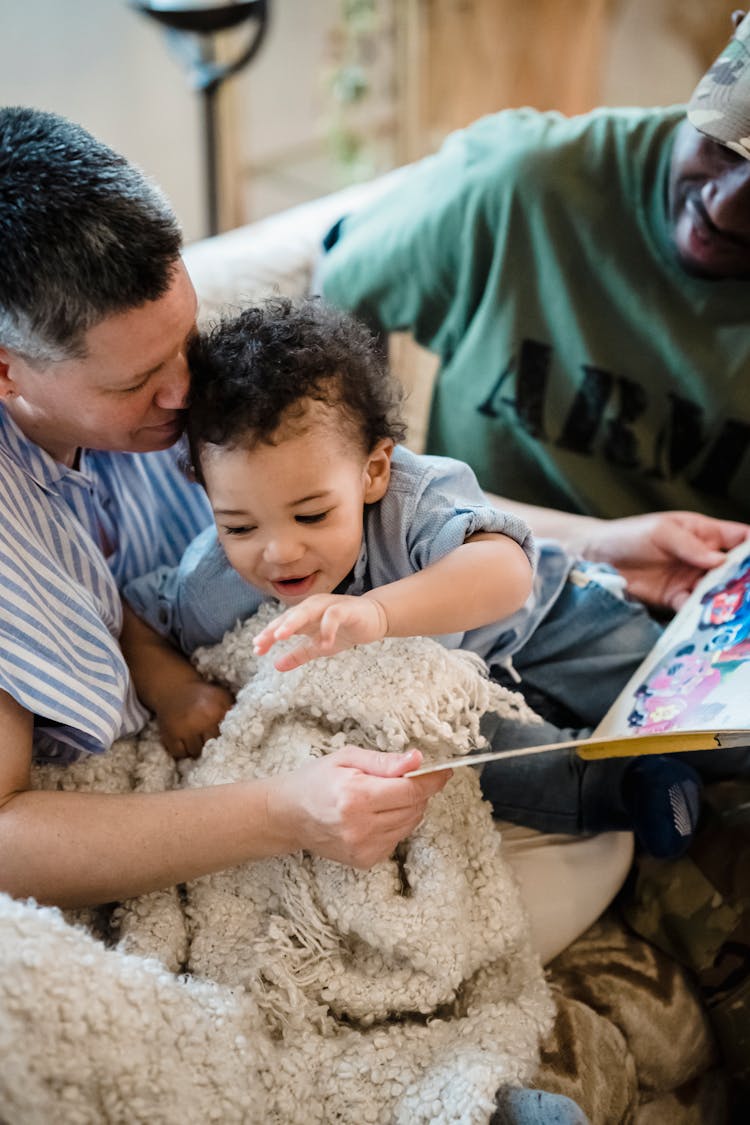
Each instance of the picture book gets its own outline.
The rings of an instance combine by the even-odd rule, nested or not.
[[[712,749],[750,744],[750,540],[728,553],[723,563],[705,575],[591,735],[585,740],[547,744],[505,751],[473,754],[422,767],[415,774],[482,763],[498,758],[507,758],[570,748],[586,759]]]

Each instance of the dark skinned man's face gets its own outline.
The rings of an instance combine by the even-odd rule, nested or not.
[[[750,278],[750,161],[716,141],[705,136],[685,121],[678,132],[672,157],[669,187],[669,209],[674,242],[681,264],[688,273],[709,278]]]
[[[681,264],[688,273],[709,278],[750,278],[750,161],[719,142],[706,136],[685,121],[678,132],[672,157],[669,186],[669,210],[674,242]],[[735,31],[745,16],[745,10],[734,10],[731,19]]]

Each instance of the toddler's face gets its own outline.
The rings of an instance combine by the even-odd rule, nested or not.
[[[314,593],[330,593],[347,577],[359,555],[362,541],[364,504],[378,500],[387,489],[392,442],[383,442],[369,456],[356,447],[349,436],[331,424],[331,409],[315,403],[308,411],[303,432],[292,432],[276,445],[261,444],[251,449],[209,446],[202,452],[201,465],[221,544],[231,565],[246,581],[289,606]]]

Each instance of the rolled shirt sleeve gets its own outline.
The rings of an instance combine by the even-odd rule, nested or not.
[[[544,576],[536,571],[536,547],[529,527],[523,520],[489,504],[471,468],[463,462],[443,457],[415,455],[400,445],[393,453],[390,485],[384,499],[367,509],[365,524],[365,551],[352,593],[361,593],[422,570],[458,548],[474,533],[485,532],[507,535],[520,544],[535,571],[534,590],[524,606],[510,617],[473,630],[440,636],[438,640],[448,648],[463,648],[475,652],[490,663],[503,660],[520,646],[548,610],[563,578],[556,575],[553,590],[545,567]]]
[[[464,463],[450,458],[418,456],[401,447],[394,452],[389,489],[380,506],[377,537],[371,535],[371,555],[376,553],[377,544],[372,540],[379,537],[384,551],[392,550],[399,539],[404,543],[408,554],[408,572],[424,569],[458,548],[474,533],[485,532],[506,535],[520,544],[533,568],[536,560],[536,550],[531,530],[523,520],[489,504],[471,468]]]

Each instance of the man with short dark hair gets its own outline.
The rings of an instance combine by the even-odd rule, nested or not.
[[[304,849],[361,867],[383,859],[419,823],[428,797],[443,786],[438,775],[409,779],[400,776],[419,762],[419,754],[387,755],[351,748],[278,778],[192,791],[119,795],[31,791],[31,760],[63,763],[82,753],[104,753],[115,739],[138,731],[147,714],[135,695],[118,642],[123,617],[119,590],[125,582],[161,564],[177,563],[187,543],[211,521],[203,490],[187,481],[178,468],[175,445],[182,432],[188,380],[185,350],[195,326],[196,297],[180,257],[181,235],[168,203],[140,172],[80,127],[55,115],[31,109],[0,108],[0,681],[0,890],[62,905],[105,902],[176,883],[251,859]],[[198,718],[177,754],[197,754],[231,701],[225,690],[195,675],[190,689]],[[175,651],[163,660],[162,681],[184,680],[184,658]]]
[[[181,434],[187,385],[184,351],[195,326],[196,298],[180,257],[181,234],[165,197],[137,170],[74,123],[25,107],[0,110],[0,231],[3,268],[0,283],[0,446],[4,487],[4,581],[0,591],[3,635],[2,688],[35,714],[35,757],[59,760],[83,750],[102,751],[114,738],[137,730],[146,715],[133,695],[117,641],[120,615],[117,588],[152,558],[172,559],[206,524],[210,515],[202,490],[187,482],[170,450]]]

